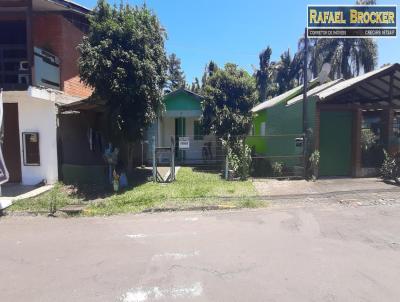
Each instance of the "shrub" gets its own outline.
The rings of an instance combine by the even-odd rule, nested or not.
[[[394,174],[394,170],[396,166],[396,161],[394,157],[390,156],[390,154],[385,150],[383,150],[384,154],[384,160],[380,169],[380,173],[381,177],[385,180],[389,180],[393,179]]]
[[[228,146],[225,142],[228,152],[228,156],[229,168],[233,170],[235,174],[242,180],[246,180],[249,177],[251,164],[252,160],[251,155],[251,150],[249,146],[243,140],[239,140],[233,148]]]
[[[320,159],[320,154],[318,150],[315,150],[310,156],[309,158],[310,170],[311,177],[314,181],[315,180],[318,178],[318,174]]]

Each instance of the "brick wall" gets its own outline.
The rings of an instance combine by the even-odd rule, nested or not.
[[[76,27],[62,16],[55,14],[47,14],[45,15],[36,15],[33,19],[33,44],[38,47],[46,49],[58,56],[61,62],[60,67],[61,89],[66,93],[70,95],[82,97],[87,97],[91,95],[92,90],[79,81],[77,61],[79,57],[79,53],[76,48],[81,41],[84,34]]]

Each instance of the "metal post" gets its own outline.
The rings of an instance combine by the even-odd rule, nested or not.
[[[156,158],[156,143],[155,136],[153,136],[152,139],[152,146],[153,168],[153,181],[155,182],[157,181]]]
[[[307,135],[308,128],[307,105],[307,76],[308,54],[308,47],[307,28],[305,29],[304,38],[304,54],[303,79],[304,77],[303,84],[303,104],[302,108],[303,118],[303,162],[304,178],[308,177],[307,176],[307,171],[306,166],[307,168],[307,146],[308,142]]]
[[[226,155],[225,164],[225,179],[228,180],[229,172],[229,167],[228,154]]]
[[[175,147],[175,143],[174,138],[175,137],[171,136],[171,181],[174,181],[175,179]]]

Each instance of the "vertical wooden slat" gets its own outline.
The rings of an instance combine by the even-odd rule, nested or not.
[[[34,84],[34,71],[33,73],[34,68],[33,47],[33,36],[32,31],[33,33],[32,18],[33,14],[32,5],[32,0],[29,0],[27,4],[26,15],[26,26],[27,46],[27,56],[29,64],[29,69],[31,77],[30,78],[30,84]]]

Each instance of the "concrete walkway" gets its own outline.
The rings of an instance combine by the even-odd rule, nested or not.
[[[272,179],[264,180],[254,180],[255,187],[259,195],[274,198],[301,198],[313,196],[324,196],[335,194],[368,193],[400,192],[400,187],[393,184],[388,184],[377,178],[332,178],[330,179],[320,179],[314,182],[303,180],[276,180]]]
[[[30,198],[37,196],[46,192],[53,188],[53,185],[46,185],[38,187],[34,186],[29,186],[18,184],[7,183],[7,184],[1,186],[0,206],[0,210],[4,209],[11,205],[14,201],[23,199]]]

